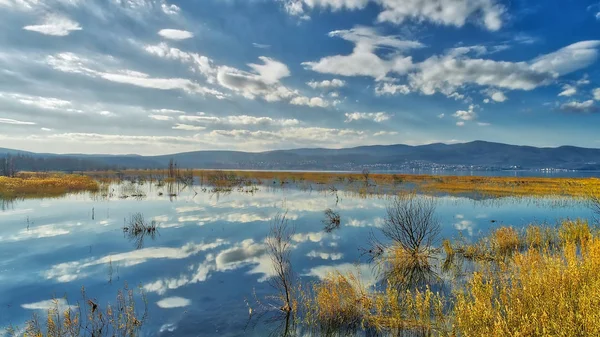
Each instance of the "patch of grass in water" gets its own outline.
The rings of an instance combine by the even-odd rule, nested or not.
[[[99,183],[87,176],[63,174],[20,173],[15,177],[0,177],[0,198],[5,199],[31,198],[55,197],[64,195],[68,193],[85,191],[96,192],[100,189]]]

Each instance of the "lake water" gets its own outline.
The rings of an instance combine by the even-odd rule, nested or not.
[[[34,311],[42,314],[50,299],[67,295],[73,303],[80,298],[80,288],[85,285],[87,294],[101,303],[113,301],[118,290],[127,282],[132,288],[142,284],[148,295],[149,319],[143,328],[143,336],[264,336],[268,326],[259,323],[254,329],[246,329],[248,308],[244,300],[276,293],[266,281],[273,271],[264,243],[270,227],[270,220],[278,213],[287,211],[287,217],[295,227],[294,246],[291,257],[294,270],[304,281],[316,280],[331,271],[359,268],[366,282],[375,283],[375,278],[358,248],[366,247],[366,237],[384,221],[388,196],[364,197],[338,192],[339,200],[331,193],[303,191],[295,188],[271,188],[260,185],[254,194],[235,191],[221,195],[204,192],[198,187],[183,189],[176,198],[168,198],[166,188],[146,184],[132,189],[142,190],[147,197],[121,199],[123,186],[114,186],[114,196],[105,198],[84,194],[71,195],[58,199],[26,200],[5,203],[0,211],[0,328],[12,325],[22,326]],[[532,222],[546,222],[553,224],[560,218],[592,217],[591,211],[583,203],[571,200],[507,198],[477,201],[467,198],[440,196],[437,200],[437,215],[442,222],[442,237],[457,237],[460,233],[468,238],[476,237],[501,224],[519,226]],[[159,236],[147,238],[140,249],[123,236],[124,219],[138,212],[159,224]],[[342,226],[331,234],[323,232],[324,211],[327,207],[340,212]]]

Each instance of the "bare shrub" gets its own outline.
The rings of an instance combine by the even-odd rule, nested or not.
[[[386,238],[387,243],[377,239],[375,235],[371,235],[371,246],[367,253],[375,263],[383,277],[398,288],[412,288],[426,285],[438,277],[433,270],[432,262],[436,257],[437,247],[440,231],[440,223],[435,215],[436,203],[434,197],[420,196],[413,192],[406,192],[396,196],[388,206],[386,219],[381,229],[381,233]]]
[[[152,239],[154,239],[158,233],[156,220],[147,224],[142,213],[136,213],[131,215],[129,220],[128,220],[123,228],[124,233],[126,238],[130,241],[134,243],[136,249],[141,249],[143,246],[145,237],[148,236]]]
[[[267,241],[267,247],[269,255],[273,264],[274,272],[275,276],[269,280],[270,284],[279,292],[279,298],[282,304],[279,309],[284,312],[292,312],[292,293],[293,289],[292,272],[290,257],[292,245],[291,238],[295,230],[288,226],[288,222],[286,218],[286,214],[278,214],[272,219],[271,229]]]
[[[338,229],[340,226],[341,222],[341,218],[339,213],[334,211],[330,208],[329,208],[324,211],[325,217],[326,218],[322,221],[324,225],[324,231],[328,233],[330,233],[334,230]]]

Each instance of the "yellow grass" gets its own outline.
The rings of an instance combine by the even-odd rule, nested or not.
[[[501,227],[475,245],[478,254],[495,258],[484,259],[472,258],[472,263],[462,276],[452,278],[453,291],[442,294],[431,291],[428,287],[401,291],[389,281],[386,288],[378,291],[361,285],[356,276],[334,273],[313,285],[312,297],[305,299],[307,316],[312,319],[306,321],[319,329],[323,335],[334,329],[342,334],[351,327],[380,331],[385,335],[404,335],[408,333],[425,336],[456,336],[469,337],[492,336],[600,336],[600,236],[583,220],[566,220],[556,227],[529,226],[521,233],[510,227]],[[466,252],[464,248],[445,240],[442,245],[448,256]]]
[[[77,175],[55,174],[37,174],[25,173],[14,177],[0,177],[0,198],[19,198],[42,197],[50,197],[63,195],[70,192],[91,191],[97,191],[99,187],[98,183],[93,179],[87,176]]]
[[[600,195],[600,178],[555,178],[533,177],[495,177],[473,176],[445,176],[401,174],[379,174],[372,173],[368,179],[371,187],[389,187],[408,186],[415,187],[422,192],[437,193],[447,193],[453,195],[460,195],[470,193],[475,193],[485,197],[516,196],[546,196],[589,197],[593,195]],[[309,172],[261,171],[208,170],[194,170],[193,174],[206,183],[212,180],[219,182],[221,177],[227,176],[264,183],[308,183],[324,185],[335,184],[353,184],[357,188],[365,188],[365,176],[361,173]],[[126,170],[118,173],[128,176],[154,177],[167,174],[167,170]],[[104,177],[117,176],[117,172],[83,172],[93,177]]]
[[[600,336],[600,277],[600,238],[590,238],[578,252],[576,241],[567,241],[559,251],[551,253],[547,251],[533,250],[515,254],[509,262],[501,264],[500,272],[487,269],[475,273],[464,290],[458,293],[454,309],[456,327],[462,336]]]
[[[351,333],[361,329],[367,329],[390,333],[395,332],[411,332],[426,335],[448,335],[449,326],[444,314],[445,299],[439,294],[433,292],[428,288],[424,290],[400,291],[390,283],[384,291],[374,291],[363,285],[359,280],[359,276],[353,273],[343,274],[335,272],[326,276],[324,280],[313,284],[312,295],[304,299],[305,311],[305,318],[304,322],[317,331],[318,335],[354,335]]]

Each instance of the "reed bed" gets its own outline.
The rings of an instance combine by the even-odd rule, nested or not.
[[[320,172],[251,171],[227,170],[192,170],[193,176],[199,177],[201,182],[218,186],[227,186],[233,184],[274,184],[279,185],[292,184],[341,185],[359,190],[370,190],[385,193],[396,188],[409,186],[425,193],[443,193],[453,195],[475,194],[484,197],[523,196],[557,196],[587,198],[591,195],[600,194],[600,178],[557,178],[535,177],[497,177],[475,176],[451,176],[371,173],[367,175],[362,173]],[[124,170],[126,171],[81,172],[86,175],[106,179],[119,176],[129,176],[146,177],[150,179],[162,176],[167,176],[168,170]]]
[[[99,190],[100,186],[94,179],[88,176],[78,175],[58,174],[19,173],[16,177],[0,177],[0,198],[8,199],[19,198],[32,198],[61,196],[67,193],[89,191],[95,192]]]

